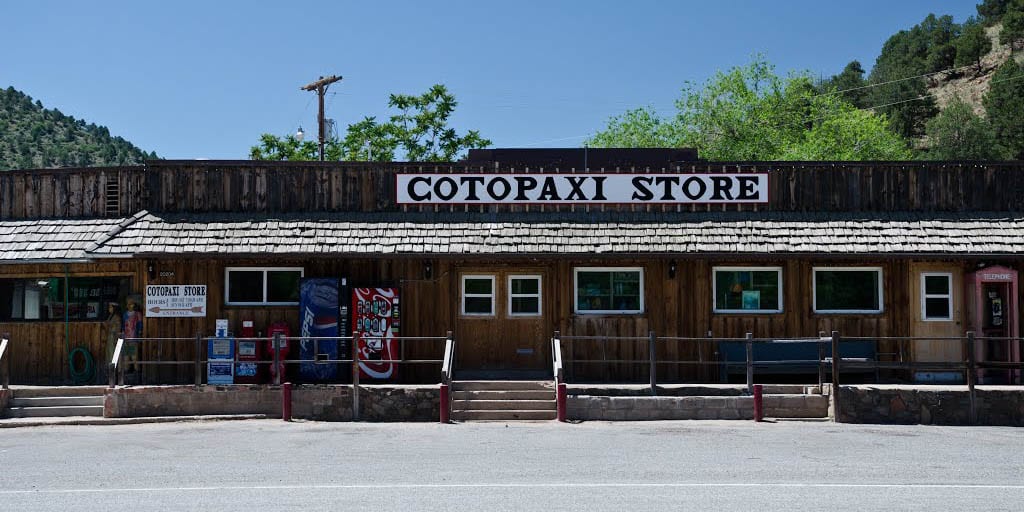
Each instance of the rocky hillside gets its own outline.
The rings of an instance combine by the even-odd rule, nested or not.
[[[944,109],[956,95],[972,106],[977,115],[984,116],[985,110],[982,100],[989,87],[992,76],[999,67],[1012,57],[1019,63],[1024,64],[1024,52],[1017,51],[1015,55],[1011,50],[1011,45],[1001,43],[998,35],[1002,28],[1001,24],[985,28],[986,34],[992,44],[992,50],[985,55],[981,60],[980,66],[976,67],[972,66],[956,72],[945,72],[932,76],[928,82],[928,91],[935,97],[937,105]]]
[[[65,115],[56,109],[47,109],[38,101],[12,87],[0,90],[0,171],[14,169],[62,167],[77,167],[134,164],[158,157],[155,153],[143,151],[121,137],[111,136],[107,128]]]

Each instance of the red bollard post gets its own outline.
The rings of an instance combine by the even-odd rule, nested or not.
[[[292,384],[289,382],[285,382],[282,386],[282,417],[283,421],[291,421],[292,417],[292,399],[291,395],[292,389]]]
[[[763,385],[753,385],[754,422],[763,422]]]
[[[557,388],[556,402],[557,412],[557,421],[562,422],[566,422],[567,394],[567,385],[564,383],[558,383]]]
[[[439,410],[440,423],[446,424],[450,422],[449,411],[450,404],[449,397],[449,388],[448,384],[442,384],[440,386],[440,412]]]

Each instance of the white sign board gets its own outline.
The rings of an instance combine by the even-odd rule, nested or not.
[[[683,204],[768,203],[768,173],[704,174],[680,174],[658,173],[635,174],[430,174],[396,174],[396,195],[398,204]]]
[[[146,317],[205,317],[207,305],[207,285],[149,285],[146,290],[145,307]]]

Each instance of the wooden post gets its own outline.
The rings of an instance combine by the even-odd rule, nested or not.
[[[753,376],[754,372],[753,363],[753,334],[748,332],[746,335],[746,375],[747,393],[751,396],[753,393]]]
[[[969,394],[969,406],[970,422],[973,426],[977,423],[976,398],[975,383],[976,385],[975,335],[975,331],[967,331],[966,336],[967,347],[966,362],[967,369],[966,378]]]
[[[657,396],[656,383],[656,336],[655,331],[651,330],[649,333],[649,366],[650,388],[650,392],[651,396]]]
[[[194,364],[194,372],[195,386],[201,386],[202,382],[202,367],[201,363],[202,337],[200,333],[197,333],[195,339]]]
[[[352,399],[353,408],[352,415],[352,420],[356,422],[359,418],[359,382],[360,378],[359,359],[359,332],[353,335],[352,344],[352,380],[353,384]]]
[[[831,331],[832,358],[832,391],[833,413],[833,420],[837,423],[840,419],[839,375],[840,373],[840,351],[839,347],[840,337],[838,331]]]

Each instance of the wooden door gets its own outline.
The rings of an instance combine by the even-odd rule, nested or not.
[[[961,267],[953,264],[929,263],[914,263],[910,267],[911,327],[911,337],[956,337],[963,336],[963,272]],[[964,360],[964,349],[962,344],[953,340],[916,340],[912,352],[914,360],[920,362],[959,362]],[[962,380],[961,372],[921,370],[914,373],[915,380],[926,381],[948,382]]]
[[[547,273],[541,268],[485,267],[459,268],[456,290],[457,317],[455,333],[457,350],[456,365],[459,370],[544,370],[550,367],[550,331],[547,323],[549,301],[545,300],[547,289]]]

